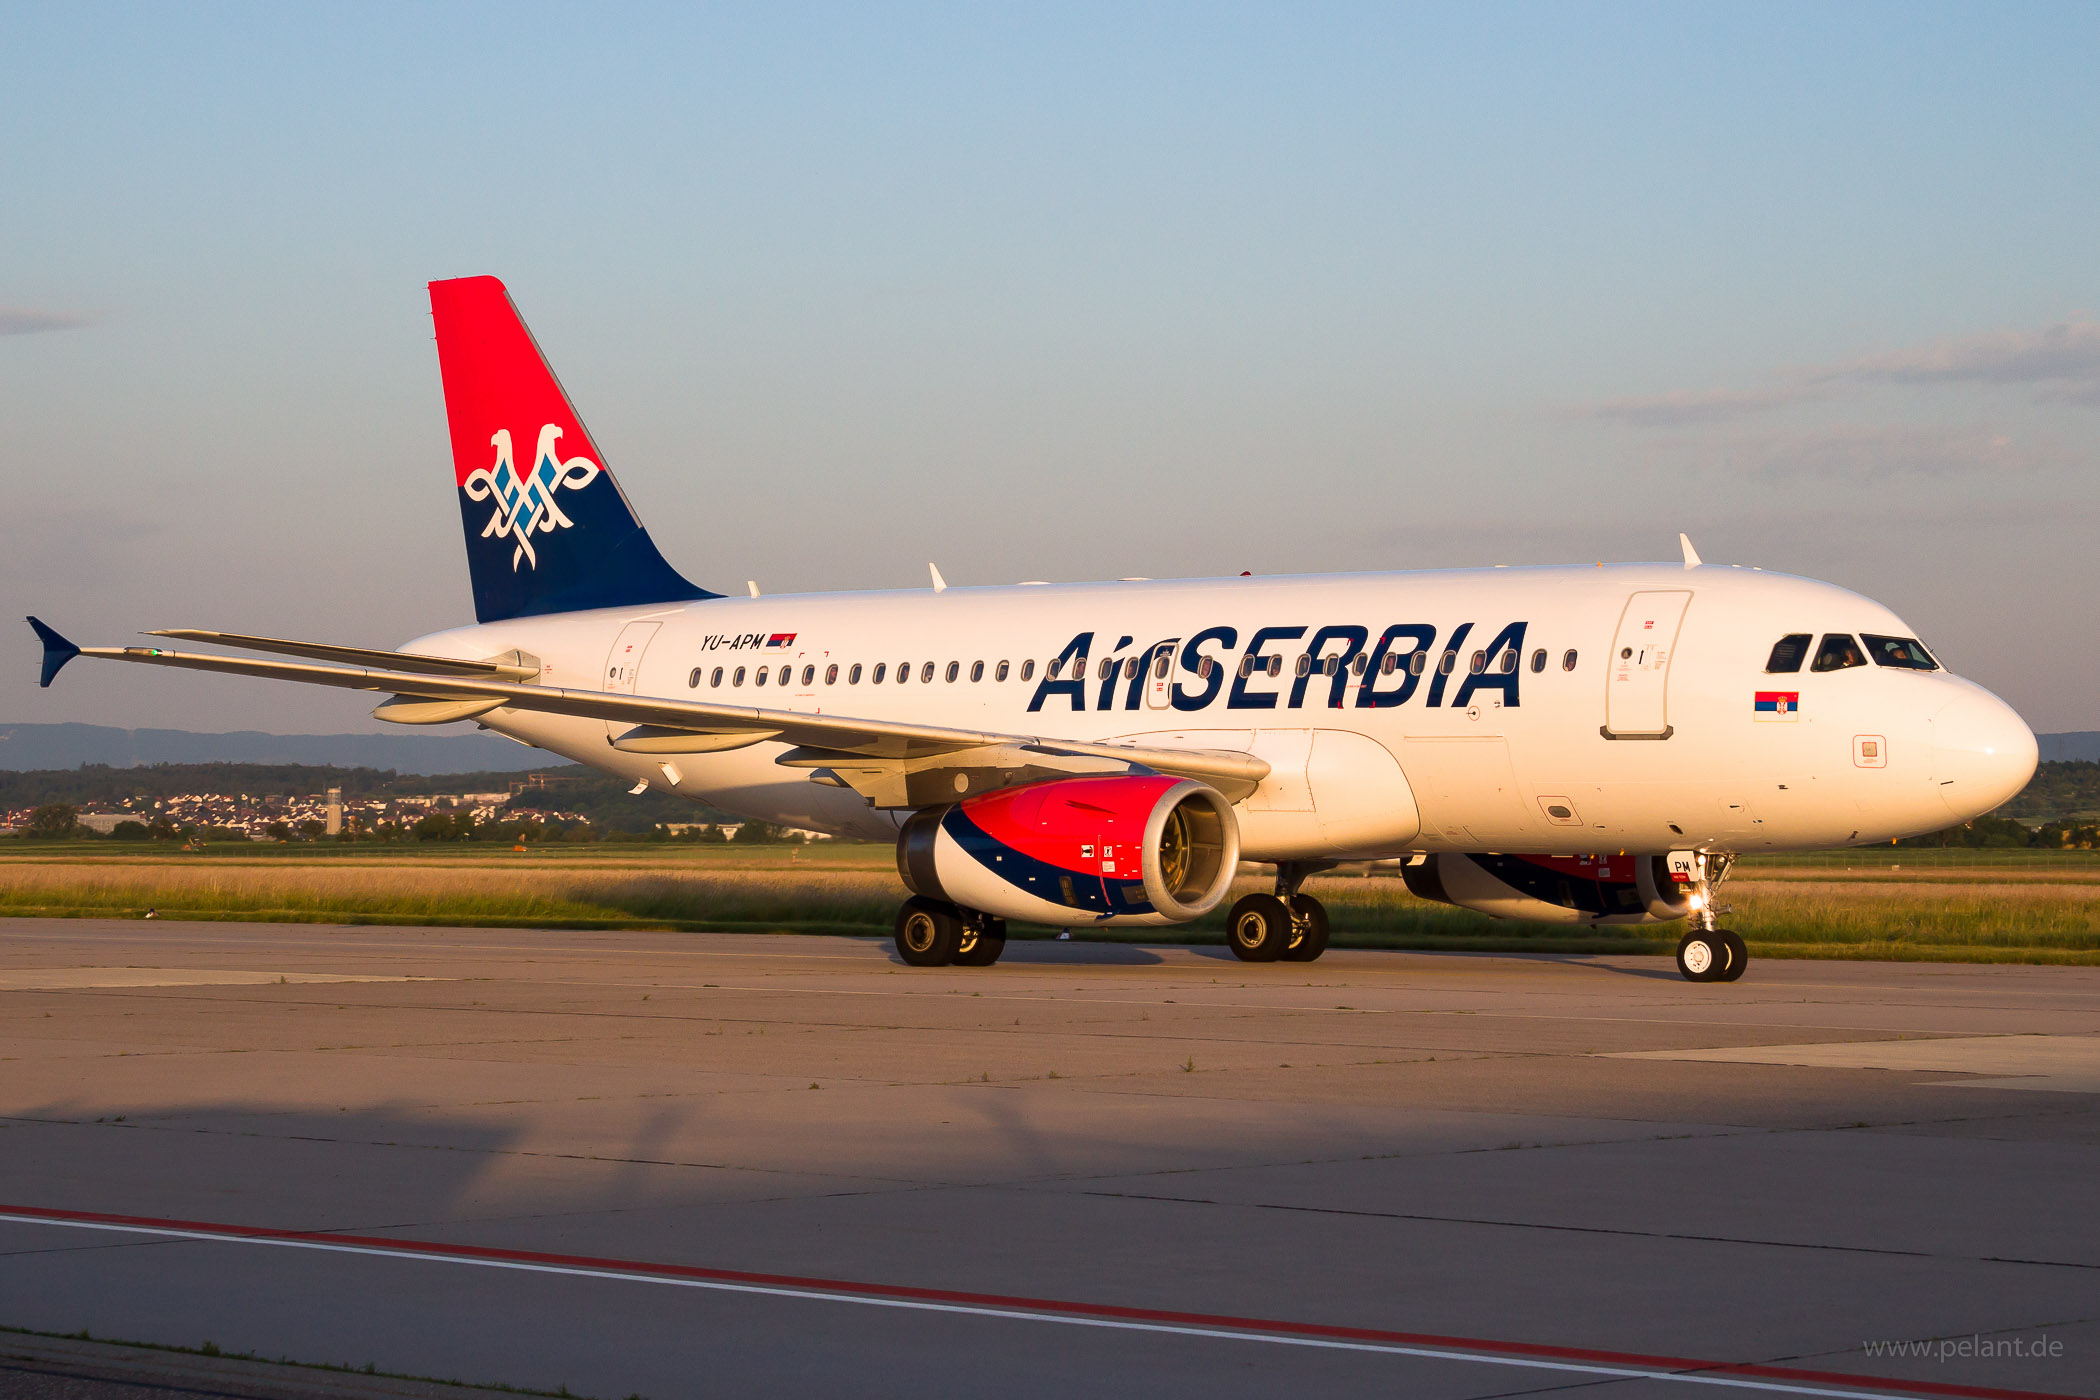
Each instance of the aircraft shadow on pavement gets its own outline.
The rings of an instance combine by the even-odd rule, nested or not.
[[[1134,945],[1078,940],[1064,941],[1053,939],[1011,939],[1000,959],[1000,965],[1026,964],[1032,966],[1145,966],[1162,964],[1164,960],[1158,953]],[[892,963],[903,965],[893,946],[886,954]]]

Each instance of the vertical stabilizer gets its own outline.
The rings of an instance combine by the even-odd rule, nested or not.
[[[484,276],[432,282],[429,287],[477,620],[484,622],[557,612],[681,601],[718,596],[687,582],[662,556],[635,515],[499,279]]]

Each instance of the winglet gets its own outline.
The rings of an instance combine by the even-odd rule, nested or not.
[[[1680,531],[1679,538],[1684,560],[1684,567],[1688,569],[1702,566],[1702,561],[1686,534]]]
[[[43,646],[39,687],[48,688],[65,664],[80,654],[80,648],[33,615],[27,619]]]

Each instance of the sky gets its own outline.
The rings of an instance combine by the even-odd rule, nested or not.
[[[2100,84],[2100,5],[1897,4],[641,6],[0,4],[10,99],[0,106],[0,482],[10,503],[0,596],[86,643],[123,644],[148,627],[195,626],[385,646],[472,618],[425,283],[478,272],[502,276],[665,555],[703,587],[781,592],[923,586],[930,558],[952,584],[1675,558],[1681,529],[1709,563],[1747,563],[1839,582],[1893,606],[1952,668],[2006,696],[2039,732],[2100,728],[2100,487]],[[40,692],[33,637],[17,623],[0,720],[317,733],[376,729],[367,698],[268,683],[81,664]]]

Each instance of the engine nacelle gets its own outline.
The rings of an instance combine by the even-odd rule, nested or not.
[[[1673,880],[1669,858],[1658,856],[1588,856],[1574,857],[1459,853],[1428,855],[1422,862],[1401,867],[1407,887],[1417,897],[1471,909],[1494,917],[1545,922],[1624,925],[1666,922],[1685,917],[1691,910],[1689,891]]]
[[[915,811],[899,833],[898,872],[914,893],[1003,918],[1053,925],[1125,926],[1181,923],[1200,917],[1222,901],[1235,875],[1240,850],[1237,824],[1230,805],[1217,790],[1191,780],[1158,775],[1107,775],[1057,779],[995,791],[946,806]]]

